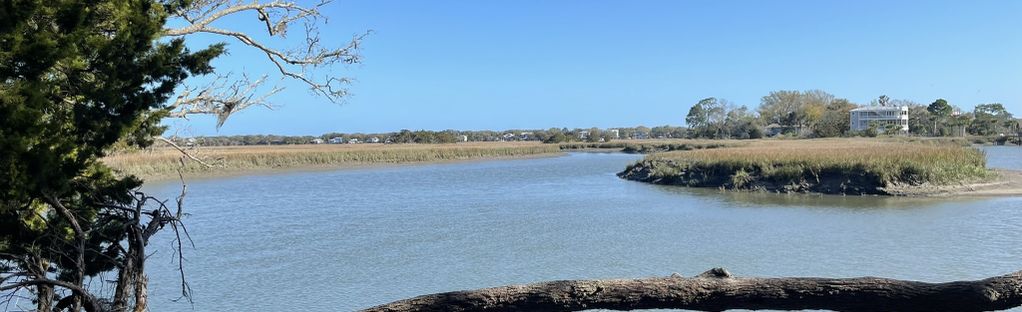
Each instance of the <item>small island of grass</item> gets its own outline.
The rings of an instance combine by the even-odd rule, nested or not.
[[[631,180],[660,184],[770,192],[872,195],[932,195],[948,192],[952,187],[987,183],[999,180],[1000,174],[986,168],[985,154],[976,148],[937,142],[884,141],[860,139],[823,139],[825,140],[760,141],[744,146],[726,148],[656,153],[626,168],[619,176]]]

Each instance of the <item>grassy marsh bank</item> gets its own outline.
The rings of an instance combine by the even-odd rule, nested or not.
[[[912,142],[904,140],[848,139],[818,139],[814,140],[758,140],[739,147],[658,153],[649,156],[618,174],[623,178],[651,183],[744,190],[779,192],[806,192],[836,194],[905,194],[888,190],[893,189],[923,188],[965,184],[991,180],[997,175],[986,167],[985,154],[976,149],[938,141]]]
[[[189,152],[213,166],[209,168],[190,160],[186,161],[184,167],[180,166],[181,152],[170,148],[159,148],[143,151],[120,153],[103,158],[104,162],[121,172],[151,179],[176,178],[179,167],[186,176],[217,175],[259,170],[320,167],[357,167],[373,165],[398,164],[529,157],[556,154],[562,152],[557,145],[512,142],[490,143],[474,143],[444,144],[415,144],[301,145],[255,146],[194,148]]]

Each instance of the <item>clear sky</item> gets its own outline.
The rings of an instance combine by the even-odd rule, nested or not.
[[[1004,103],[1016,117],[1022,113],[1022,1],[462,1],[425,1],[337,0],[323,12],[332,19],[323,30],[324,39],[344,44],[352,35],[370,29],[375,32],[363,42],[364,63],[347,69],[345,74],[356,79],[346,103],[333,104],[296,85],[272,98],[276,110],[256,108],[237,114],[217,132],[211,119],[200,118],[174,125],[180,135],[282,134],[297,135],[336,132],[385,132],[403,129],[464,130],[528,128],[682,125],[687,109],[701,98],[714,96],[754,108],[769,91],[820,89],[862,104],[881,95],[927,103],[939,97],[968,110],[980,103]],[[217,61],[218,68],[227,71],[268,72],[264,57],[228,39],[230,54]],[[257,32],[260,25],[243,18],[221,26]]]

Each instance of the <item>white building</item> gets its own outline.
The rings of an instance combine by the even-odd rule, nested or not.
[[[620,133],[619,129],[610,129],[609,132],[610,132],[613,139],[619,139],[620,137]]]
[[[850,129],[853,131],[862,131],[870,128],[871,125],[876,125],[876,129],[882,132],[890,125],[894,125],[903,132],[907,132],[909,129],[908,122],[909,118],[908,113],[909,110],[907,106],[898,107],[890,106],[868,106],[850,110]]]

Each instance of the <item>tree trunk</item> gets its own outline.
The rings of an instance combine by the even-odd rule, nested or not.
[[[54,289],[52,285],[36,285],[36,307],[37,311],[50,311],[53,309]],[[37,267],[33,269],[35,275],[44,277],[49,268],[49,262],[35,255]]]
[[[54,290],[52,286],[48,285],[37,285],[36,288],[36,305],[37,311],[51,311],[53,306]]]
[[[147,301],[148,295],[147,291],[148,279],[144,274],[145,273],[140,272],[136,279],[135,290],[135,307],[134,312],[147,312]]]
[[[931,283],[871,277],[851,278],[734,278],[724,269],[716,268],[692,278],[677,276],[624,280],[567,280],[426,295],[369,308],[364,312],[399,311],[575,311],[589,309],[629,310],[640,309],[683,309],[709,311],[721,311],[731,309],[761,309],[784,310],[818,309],[843,311],[983,311],[1007,309],[1022,305],[1022,271],[982,280],[941,283]]]
[[[128,304],[127,300],[129,293],[129,288],[132,284],[130,282],[132,274],[135,270],[133,256],[129,254],[123,261],[123,265],[119,270],[112,303],[112,310],[116,312],[126,311]]]

